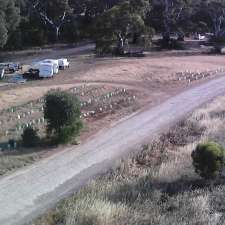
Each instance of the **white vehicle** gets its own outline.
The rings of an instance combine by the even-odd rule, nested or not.
[[[21,65],[18,63],[9,63],[8,66],[9,71],[14,72],[19,71],[17,70],[21,69]]]
[[[4,68],[0,68],[0,78],[1,80],[4,76],[5,70]]]
[[[58,60],[50,59],[46,59],[41,62],[46,63],[54,64],[53,65],[53,70],[54,74],[57,74],[59,71],[59,64]]]
[[[67,59],[65,58],[61,58],[63,59],[58,59],[59,64],[59,68],[64,69],[69,67],[69,63]]]
[[[0,63],[0,67],[5,69],[5,73],[6,71],[12,73],[13,73],[21,69],[22,68],[20,64],[18,63],[9,62],[5,63]]]
[[[204,40],[205,40],[206,36],[204,35],[199,34],[195,34],[195,37],[193,37],[197,40],[201,40],[199,41]]]
[[[46,63],[42,62],[44,63],[40,63],[38,67],[39,67],[39,77],[44,78],[52,78],[54,74],[54,65],[51,63]]]

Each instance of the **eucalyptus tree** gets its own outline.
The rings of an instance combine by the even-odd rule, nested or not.
[[[153,0],[152,6],[153,4],[152,10],[150,14],[150,18],[151,22],[156,30],[162,32],[163,39],[166,43],[170,40],[171,34],[172,32],[176,32],[181,33],[183,29],[185,26],[185,22],[188,22],[188,19],[189,11],[191,7],[191,0]]]
[[[68,16],[72,11],[72,10],[69,5],[69,0],[30,0],[29,2],[30,6],[33,10],[33,11],[37,13],[43,22],[44,24],[48,25],[54,30],[56,39],[58,40],[60,33],[61,29],[65,23],[69,22]]]
[[[0,0],[0,48],[4,47],[4,46],[7,42],[9,36],[11,32],[12,32],[16,29],[19,24],[20,18],[20,13],[19,9],[16,5],[14,0]]]
[[[104,12],[98,19],[95,25],[96,29],[95,36],[97,50],[99,48],[103,52],[107,51],[111,51],[110,47],[116,44],[118,48],[116,48],[120,54],[123,54],[124,50],[125,43],[128,38],[134,34],[144,32],[145,28],[145,22],[144,20],[146,13],[149,9],[149,2],[145,0],[129,0],[131,1],[126,1],[119,4]]]
[[[201,4],[201,8],[200,9],[208,16],[206,17],[210,19],[209,27],[210,25],[211,30],[214,34],[216,39],[218,40],[221,39],[225,40],[225,0],[209,0],[211,1],[206,1]]]

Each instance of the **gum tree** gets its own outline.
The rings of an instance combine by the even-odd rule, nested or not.
[[[32,0],[29,4],[32,9],[39,15],[44,24],[49,25],[54,31],[56,40],[58,40],[60,35],[60,32],[62,28],[65,23],[69,22],[68,16],[72,11],[72,10],[69,5],[69,1],[67,0]]]
[[[16,5],[15,1],[13,0],[0,0],[0,48],[4,47],[4,46],[7,42],[9,36],[11,32],[12,32],[16,29],[19,24],[20,18],[20,13],[19,9]]]
[[[95,31],[96,49],[101,48],[102,52],[112,51],[108,48],[116,43],[116,49],[119,54],[123,54],[126,40],[131,36],[136,33],[140,33],[144,32],[145,28],[145,23],[144,19],[146,12],[149,8],[149,3],[144,0],[129,0],[131,1],[126,1],[120,4],[115,6],[109,10],[105,12],[99,17],[95,26],[96,27]]]

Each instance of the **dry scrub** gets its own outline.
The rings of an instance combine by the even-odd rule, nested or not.
[[[216,181],[215,185],[212,192],[206,182],[196,175],[192,166],[191,153],[198,143],[207,140],[214,140],[224,145],[225,117],[225,97],[220,97],[203,108],[196,111],[187,119],[182,121],[172,128],[171,131],[163,135],[148,146],[144,146],[142,152],[136,156],[122,162],[118,169],[110,171],[106,174],[83,188],[77,193],[59,205],[56,209],[34,222],[35,225],[123,225],[127,224],[132,225],[200,225],[207,224],[216,225],[225,224],[225,208],[224,204],[225,198],[225,185],[222,179]]]

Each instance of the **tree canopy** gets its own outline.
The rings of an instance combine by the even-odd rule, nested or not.
[[[0,47],[3,47],[7,42],[9,35],[16,29],[19,24],[20,18],[20,11],[15,2],[15,0],[0,0]]]
[[[68,42],[74,42],[88,38],[96,40],[97,44],[101,41],[103,43],[116,43],[122,45],[122,43],[127,37],[134,36],[133,40],[139,35],[143,34],[148,30],[155,30],[156,33],[161,33],[164,40],[169,40],[172,34],[176,33],[181,37],[185,34],[197,32],[209,32],[214,34],[215,40],[225,41],[225,0],[124,0],[0,0],[0,48],[22,48],[27,46],[40,45],[57,41]]]
[[[129,0],[131,1],[126,1],[120,4],[115,6],[103,13],[98,19],[96,25],[96,32],[95,39],[96,37],[97,48],[101,47],[105,48],[105,45],[110,46],[116,42],[118,52],[119,51],[123,51],[126,39],[130,36],[134,35],[134,34],[143,32],[145,28],[145,23],[144,19],[145,17],[145,13],[149,8],[149,3],[144,0]]]

